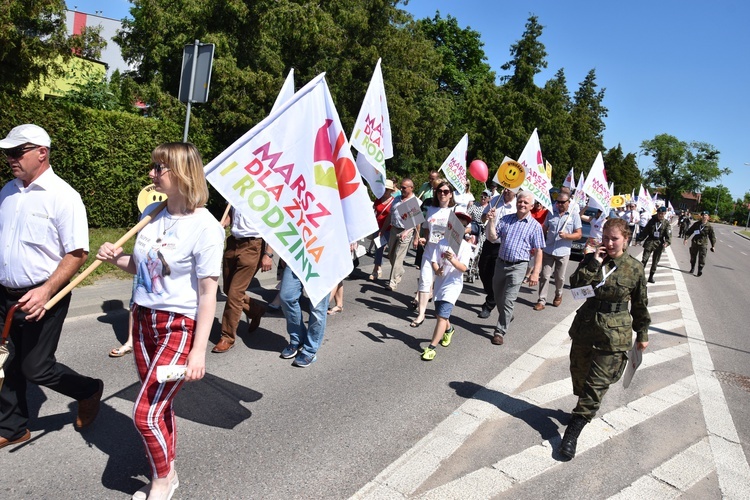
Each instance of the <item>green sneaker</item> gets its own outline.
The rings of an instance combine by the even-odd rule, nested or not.
[[[428,347],[426,347],[421,357],[424,360],[428,360],[426,361],[432,360],[434,359],[436,355],[436,351],[435,350]]]
[[[443,347],[446,347],[450,345],[452,338],[453,334],[455,333],[455,329],[451,326],[451,328],[445,332],[440,343]]]

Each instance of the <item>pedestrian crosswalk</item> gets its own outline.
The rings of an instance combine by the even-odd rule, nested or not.
[[[596,497],[621,499],[632,498],[667,499],[683,495],[698,482],[713,474],[717,476],[720,491],[715,492],[715,498],[750,498],[750,470],[719,382],[712,374],[713,364],[682,276],[670,248],[662,255],[662,266],[656,276],[656,283],[649,284],[650,344],[632,386],[625,391],[620,383],[611,388],[612,400],[621,402],[620,406],[603,408],[599,416],[586,426],[579,440],[577,457],[571,462],[563,462],[557,452],[565,422],[560,423],[560,430],[504,457],[503,446],[498,446],[497,460],[472,463],[473,469],[465,464],[471,462],[473,437],[490,425],[499,435],[515,421],[508,419],[525,413],[548,411],[572,400],[571,378],[561,375],[571,344],[567,333],[574,316],[573,312],[457,409],[434,429],[353,496],[357,499],[398,498],[450,499],[457,498],[492,498],[542,483],[558,469],[576,467],[580,456],[604,446],[613,439],[635,432],[641,424],[664,425],[660,415],[669,415],[668,421],[678,423],[686,402],[695,405],[703,415],[705,434],[697,440],[676,446],[671,455],[636,474],[634,481],[618,486],[619,491],[607,491],[613,486],[605,481]],[[452,468],[464,471],[458,475],[442,474]],[[460,462],[460,467],[450,465]]]

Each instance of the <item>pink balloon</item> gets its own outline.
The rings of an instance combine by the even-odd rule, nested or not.
[[[474,159],[471,163],[469,167],[469,172],[477,181],[482,182],[486,182],[488,179],[488,168],[485,162],[478,159]]]

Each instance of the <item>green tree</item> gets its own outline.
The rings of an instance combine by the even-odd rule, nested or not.
[[[729,220],[733,213],[735,208],[735,202],[732,198],[729,188],[720,184],[714,187],[705,187],[701,194],[700,209],[708,211],[722,220]]]
[[[97,60],[101,58],[101,53],[106,47],[108,43],[101,35],[103,28],[102,24],[95,26],[85,26],[80,34],[72,35],[70,41],[71,48],[75,54],[81,57]]]
[[[4,0],[0,9],[0,68],[0,91],[12,94],[20,94],[32,83],[37,82],[42,78],[62,74],[63,69],[57,61],[58,56],[67,61],[71,54],[69,38],[66,33],[64,12],[66,3],[62,0],[38,0],[27,2]]]
[[[591,69],[584,79],[574,97],[574,103],[571,110],[571,139],[569,153],[571,163],[578,169],[588,172],[598,153],[604,151],[603,134],[605,128],[604,119],[607,115],[608,110],[603,105],[605,89],[597,90],[595,70]]]
[[[624,155],[620,144],[615,147],[610,149],[603,154],[603,160],[606,170],[608,182],[614,182],[615,190],[615,194],[629,194],[635,191],[637,195],[641,182],[640,172],[636,163],[636,158],[634,154],[630,153]]]
[[[438,79],[439,89],[457,95],[462,95],[469,87],[485,81],[494,81],[494,73],[486,62],[487,58],[483,49],[484,45],[480,33],[468,27],[461,29],[456,18],[449,15],[443,20],[438,11],[432,19],[427,18],[416,21],[417,29],[423,33],[427,39],[432,41],[443,63]]]
[[[646,182],[652,186],[663,188],[665,198],[669,201],[679,200],[683,192],[699,192],[707,182],[711,182],[726,174],[731,173],[729,169],[719,167],[719,151],[709,144],[702,142],[684,142],[669,134],[658,134],[653,139],[643,141],[641,147],[645,155],[653,158],[654,166],[645,172]]]
[[[508,71],[512,70],[512,74],[503,78],[512,89],[527,94],[534,93],[538,89],[534,82],[534,77],[548,66],[546,61],[547,53],[545,47],[539,40],[543,31],[543,26],[539,24],[537,16],[531,15],[528,19],[521,39],[510,47],[511,60],[502,65],[501,69]]]
[[[553,186],[561,186],[572,165],[569,152],[572,138],[570,110],[572,106],[564,72],[562,68],[547,82],[539,95],[539,99],[548,113],[546,119],[539,127],[540,140],[545,158],[553,165]],[[581,171],[577,167],[575,171]]]

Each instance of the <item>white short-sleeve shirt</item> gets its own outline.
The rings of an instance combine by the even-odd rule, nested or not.
[[[446,238],[437,243],[429,256],[429,261],[438,264],[443,270],[443,276],[435,276],[434,291],[434,299],[455,304],[461,293],[463,286],[463,272],[459,271],[449,262],[445,261],[443,255],[450,247]],[[467,267],[473,254],[469,242],[462,241],[456,258]]]
[[[65,255],[79,249],[89,251],[89,238],[86,211],[80,196],[70,185],[54,173],[51,166],[25,188],[21,180],[15,179],[7,183],[0,192],[0,284],[9,288],[25,288],[45,282],[56,269]]]
[[[164,209],[138,233],[133,252],[133,258],[135,262],[137,282],[133,298],[134,302],[140,306],[158,310],[180,313],[194,319],[197,313],[198,299],[198,280],[207,277],[218,277],[221,271],[224,242],[224,230],[216,219],[204,208],[198,208],[191,215],[181,216],[173,216]]]

